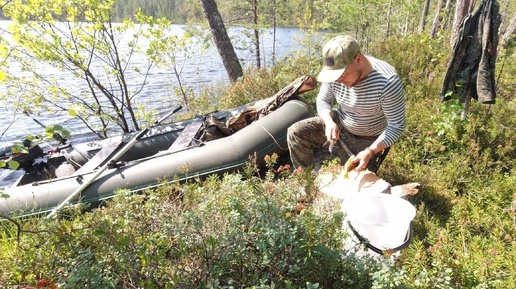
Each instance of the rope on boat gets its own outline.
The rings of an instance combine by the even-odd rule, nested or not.
[[[278,144],[278,142],[272,134],[264,127],[260,124],[258,125],[271,137],[278,147],[282,150],[288,150],[288,146],[287,148],[283,148],[279,142]]]

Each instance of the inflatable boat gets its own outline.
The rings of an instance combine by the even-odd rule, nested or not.
[[[0,215],[24,216],[54,211],[57,206],[82,202],[94,205],[113,197],[116,191],[124,189],[133,192],[162,185],[171,182],[183,182],[191,178],[203,178],[212,174],[221,174],[240,170],[253,156],[260,167],[264,165],[264,157],[275,153],[281,156],[288,153],[286,135],[288,127],[298,121],[315,115],[313,110],[299,94],[314,88],[316,83],[311,76],[305,76],[295,81],[272,97],[237,109],[212,114],[181,122],[175,126],[168,124],[166,133],[159,133],[141,140],[132,139],[134,145],[128,150],[126,142],[122,142],[122,151],[107,144],[103,144],[96,148],[90,147],[86,153],[94,157],[85,156],[85,152],[79,153],[81,146],[75,146],[73,150],[66,155],[50,160],[53,173],[48,179],[36,181],[20,181],[8,188],[4,189],[5,198],[0,198]],[[78,193],[71,201],[67,201],[74,193]],[[109,154],[102,155],[102,150],[108,150]],[[109,143],[119,143],[111,139]]]

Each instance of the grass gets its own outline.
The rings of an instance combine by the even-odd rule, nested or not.
[[[309,172],[279,172],[275,169],[281,160],[270,158],[267,169],[258,170],[252,163],[240,173],[181,184],[171,184],[137,195],[120,192],[117,197],[100,208],[85,213],[77,208],[65,211],[59,220],[20,220],[21,234],[13,222],[2,221],[0,235],[0,288],[16,288],[46,282],[66,288],[384,288],[512,288],[516,282],[516,231],[515,112],[516,55],[500,55],[497,76],[497,104],[489,106],[473,102],[466,120],[460,120],[461,105],[452,101],[439,103],[439,95],[449,50],[438,40],[411,37],[406,39],[389,40],[373,48],[375,55],[391,62],[399,71],[406,85],[408,126],[404,135],[391,151],[378,173],[393,185],[414,182],[421,182],[422,190],[409,201],[418,209],[413,225],[414,240],[395,262],[360,259],[342,250],[342,215],[336,202],[316,197],[316,189]],[[252,72],[227,90],[220,103],[233,106],[259,98],[263,90],[268,95],[302,74],[316,74],[319,66],[311,57],[304,57],[279,63],[273,70]],[[312,105],[316,92],[305,95]],[[306,194],[300,194],[299,187],[307,188]]]

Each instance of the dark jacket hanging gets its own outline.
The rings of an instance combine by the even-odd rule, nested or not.
[[[501,22],[501,18],[499,12],[499,6],[496,0],[485,0],[481,4],[475,11],[464,18],[459,28],[459,33],[453,48],[453,54],[448,64],[447,70],[442,91],[440,95],[440,100],[443,101],[451,99],[451,94],[457,94],[462,102],[464,102],[471,97],[484,104],[491,104],[495,103],[496,94],[495,89],[495,70],[496,54],[498,42],[498,32]]]

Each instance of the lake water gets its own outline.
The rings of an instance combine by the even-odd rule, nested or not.
[[[194,53],[192,57],[184,63],[181,74],[181,80],[184,86],[198,92],[206,87],[229,84],[229,79],[220,57],[215,47],[211,47],[207,53],[198,55]],[[150,71],[144,88],[139,97],[139,102],[147,108],[162,111],[171,108],[177,101],[172,88],[178,84],[171,68],[157,68]],[[31,118],[21,114],[13,113],[8,104],[1,104],[0,109],[0,135],[0,150],[15,141],[19,141],[29,134],[40,134],[45,130]],[[64,114],[57,115],[44,114],[33,117],[45,125],[53,125],[60,124],[72,133],[71,142],[80,142],[92,137],[83,126],[82,123]],[[277,60],[288,56],[294,51],[303,49],[296,40],[304,34],[301,30],[288,28],[276,28],[275,56]],[[228,31],[238,57],[243,67],[256,67],[254,53],[246,47],[251,47],[252,39],[246,37],[241,28],[229,28]],[[263,32],[260,37],[261,45],[262,67],[269,67],[272,63],[272,55],[273,41],[272,28]],[[35,64],[39,73],[43,75],[51,76],[64,85],[71,83],[70,76],[47,64]],[[9,170],[0,169],[0,188],[11,182],[20,172],[13,173]],[[143,55],[137,56],[132,60],[131,65],[136,66],[147,67],[146,60]],[[142,75],[130,75],[131,83],[140,84],[144,81]],[[173,25],[173,31],[179,35],[183,32],[184,25]],[[5,29],[10,21],[0,21],[0,29]],[[191,51],[199,51],[198,47],[191,47]],[[0,92],[5,91],[6,86],[0,86]],[[8,37],[6,33],[2,30],[2,37]],[[50,149],[43,144],[43,150]],[[26,75],[21,71],[17,71],[21,75]]]

